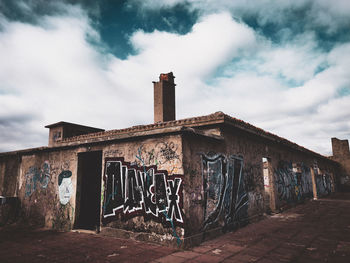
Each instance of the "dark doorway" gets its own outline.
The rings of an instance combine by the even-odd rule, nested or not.
[[[93,151],[95,152],[78,153],[78,170],[77,185],[76,208],[76,213],[75,228],[95,230],[99,227],[100,223],[101,188],[102,159],[102,151]]]

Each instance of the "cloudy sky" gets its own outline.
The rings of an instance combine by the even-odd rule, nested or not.
[[[331,154],[330,138],[350,139],[350,1],[346,0],[274,0],[135,0],[123,1],[113,0],[92,1],[0,0],[0,152],[47,145],[48,131],[43,126],[60,121],[67,121],[107,129],[123,128],[153,122],[153,81],[158,80],[159,74],[173,71],[177,85],[177,119],[209,114],[218,111],[228,114],[326,155]]]

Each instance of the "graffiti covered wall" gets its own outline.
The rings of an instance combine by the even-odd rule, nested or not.
[[[180,152],[180,148],[179,144],[173,141],[161,141],[155,143],[154,147],[150,148],[148,144],[143,144],[137,148],[136,162],[141,166],[148,165],[154,165],[159,167],[163,167],[169,174],[178,174],[182,173],[182,166]]]
[[[172,221],[174,225],[183,225],[182,198],[182,176],[178,175],[173,175],[169,176],[167,170],[157,170],[157,166],[144,166],[132,165],[121,158],[108,158],[105,163],[104,182],[105,190],[104,190],[103,213],[103,223],[107,223],[119,216],[124,221],[136,216],[143,216],[146,221],[151,219],[168,226]]]
[[[315,177],[317,192],[318,195],[321,196],[327,195],[333,192],[334,186],[334,182],[333,177],[331,174],[327,173],[320,173],[320,175],[316,169]]]
[[[300,202],[307,198],[311,198],[313,193],[311,173],[309,167],[305,166],[304,164],[294,165],[290,162],[280,161],[277,168],[274,171],[274,176],[277,195],[279,200],[283,202],[291,203]]]
[[[140,140],[136,142],[129,142],[110,145],[103,149],[103,177],[101,203],[101,219],[103,231],[113,228],[111,231],[135,231],[147,239],[159,242],[180,244],[184,235],[185,220],[183,202],[183,193],[185,184],[182,163],[182,148],[181,137],[177,135],[169,135],[161,138]]]
[[[201,154],[202,166],[202,171],[204,195],[204,224],[203,229],[205,230],[213,226],[223,224],[225,228],[234,227],[247,219],[247,211],[248,197],[245,188],[242,170],[243,168],[243,160],[241,157],[230,155],[232,156],[226,157],[222,154],[210,155]]]
[[[45,161],[42,165],[41,167],[31,166],[28,170],[25,175],[25,196],[31,196],[37,189],[38,188],[46,189],[47,188],[51,178],[50,177],[50,165],[48,161]]]
[[[212,129],[213,122],[201,128],[179,129],[175,133],[157,134],[142,132],[137,136],[123,137],[100,141],[95,138],[88,144],[84,141],[61,148],[30,151],[24,154],[19,154],[13,161],[15,168],[11,169],[0,162],[0,182],[6,181],[7,170],[12,170],[19,180],[14,185],[24,205],[27,216],[33,218],[37,216],[49,227],[68,230],[72,228],[77,215],[81,216],[80,212],[78,162],[80,153],[98,151],[102,154],[99,163],[98,181],[102,180],[102,187],[96,198],[99,205],[97,218],[102,222],[101,232],[105,229],[114,233],[126,231],[132,232],[143,240],[149,240],[145,236],[159,236],[158,241],[190,240],[197,244],[203,241],[204,237],[214,236],[226,230],[230,230],[257,218],[265,212],[278,211],[278,205],[286,203],[296,203],[312,196],[313,191],[312,180],[315,179],[319,193],[324,194],[330,193],[334,187],[333,174],[320,173],[313,177],[308,166],[316,159],[322,170],[336,175],[333,164],[322,158],[297,151],[267,140],[254,134],[222,126],[216,126]],[[263,155],[271,161],[268,171],[264,176]],[[266,191],[273,193],[270,200],[264,195]],[[276,206],[268,211],[271,202]],[[17,161],[23,162],[18,166]],[[293,160],[288,162],[279,160]]]
[[[70,230],[73,224],[74,206],[72,200],[75,192],[75,188],[73,182],[73,175],[71,168],[75,168],[75,152],[54,153],[48,154],[23,156],[20,166],[21,173],[19,177],[18,189],[20,198],[24,208],[23,213],[23,218],[31,223],[62,230]]]
[[[274,171],[274,176],[277,195],[279,200],[281,204],[286,203],[296,203],[301,202],[307,198],[311,198],[313,195],[313,187],[312,176],[311,171],[309,167],[302,163],[295,163],[283,161],[280,161],[277,168]],[[314,170],[317,195],[322,196],[330,194],[334,188],[334,180],[332,175],[322,171],[316,167]]]

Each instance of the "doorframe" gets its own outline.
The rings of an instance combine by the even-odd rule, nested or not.
[[[82,196],[83,178],[82,179],[83,173],[82,168],[79,169],[80,165],[78,165],[84,161],[80,161],[83,157],[81,156],[87,155],[93,153],[100,153],[101,162],[99,164],[100,173],[99,178],[100,186],[98,192],[99,192],[98,199],[98,209],[95,210],[98,212],[98,220],[96,220],[96,231],[98,232],[100,231],[101,223],[102,210],[101,198],[103,179],[103,151],[102,149],[100,150],[95,150],[83,152],[78,152],[77,155],[77,166],[76,170],[77,172],[76,185],[75,208],[75,213],[74,220],[73,229],[78,229],[83,227],[80,224],[81,220],[80,218],[81,214],[80,212]]]

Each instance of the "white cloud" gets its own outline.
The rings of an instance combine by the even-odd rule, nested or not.
[[[250,29],[233,21],[228,14],[214,15],[205,18],[195,26],[190,34],[183,36],[156,31],[150,34],[139,31],[133,35],[131,40],[135,47],[140,47],[140,53],[123,60],[99,53],[87,40],[87,34],[98,42],[98,34],[89,25],[88,17],[78,8],[63,16],[44,17],[39,25],[35,25],[5,21],[3,30],[0,34],[0,52],[2,59],[0,63],[0,100],[7,102],[2,104],[1,115],[3,119],[15,112],[20,116],[32,119],[30,124],[38,127],[31,132],[43,134],[43,125],[62,120],[103,127],[108,129],[143,123],[152,122],[152,80],[156,79],[159,73],[173,70],[177,76],[181,76],[178,80],[180,97],[185,98],[181,94],[194,94],[201,84],[203,77],[211,73],[220,65],[228,61],[239,52],[240,48],[254,44],[254,35]],[[22,145],[13,140],[13,146],[8,149],[15,149]],[[27,147],[35,146],[38,141],[28,141]],[[4,137],[13,131],[5,131]],[[2,146],[5,151],[9,146]],[[46,143],[46,137],[41,143]]]
[[[42,127],[47,124],[61,120],[80,122],[89,125],[95,124],[102,125],[99,121],[100,111],[94,109],[102,106],[102,103],[96,103],[99,93],[103,93],[110,85],[105,79],[101,65],[102,61],[101,55],[86,41],[88,32],[89,37],[93,37],[94,30],[89,26],[87,18],[79,8],[70,10],[67,16],[43,17],[40,25],[33,25],[16,22],[9,22],[3,23],[3,29],[0,33],[0,93],[1,108],[0,113],[1,122],[5,125],[8,121],[7,116],[14,114],[23,118],[23,127],[29,137],[17,138],[5,145],[1,143],[1,150],[17,149],[21,146],[31,147],[46,143],[46,130]],[[15,132],[10,129],[2,129],[2,137],[10,137]],[[40,134],[41,138],[36,138],[35,133]],[[37,139],[31,141],[30,134]],[[28,124],[25,120],[31,120]],[[28,143],[23,143],[26,139]]]
[[[156,73],[173,71],[178,85],[177,91],[178,97],[178,102],[183,104],[192,103],[193,99],[200,94],[205,87],[204,80],[212,76],[218,67],[225,64],[235,57],[239,56],[243,49],[252,49],[255,45],[255,39],[254,32],[249,28],[242,24],[236,22],[226,13],[222,13],[208,16],[204,18],[194,26],[192,31],[185,35],[180,35],[164,32],[155,31],[152,33],[145,33],[141,31],[136,32],[131,38],[131,43],[140,51],[137,55],[128,57],[126,61],[116,59],[111,67],[114,73],[112,77],[118,86],[125,87],[125,90],[131,90],[141,88],[142,83],[150,83]],[[180,116],[188,116],[189,110],[185,107],[178,107]],[[142,95],[150,102],[152,101],[152,93],[151,92]],[[137,72],[137,78],[131,77]],[[128,83],[123,80],[128,78]]]
[[[258,56],[265,62],[259,66],[259,71],[277,76],[279,75],[289,81],[298,83],[302,83],[312,78],[320,65],[325,63],[327,56],[325,53],[318,49],[316,41],[314,38],[313,34],[304,34],[298,36],[293,40],[280,45],[269,43],[265,44],[265,48],[261,48]]]
[[[208,114],[220,110],[318,151],[328,154],[330,136],[349,136],[349,111],[346,106],[349,102],[349,97],[340,97],[338,91],[350,85],[350,78],[346,71],[349,66],[349,45],[336,46],[329,54],[318,50],[312,35],[308,34],[301,35],[292,42],[277,46],[241,22],[236,21],[226,12],[202,16],[189,33],[182,35],[157,31],[150,33],[138,31],[131,34],[130,42],[139,52],[122,60],[100,51],[101,41],[97,32],[90,26],[88,16],[76,6],[64,15],[43,17],[39,26],[1,20],[3,30],[0,34],[0,112],[0,135],[9,139],[0,143],[0,150],[10,150],[47,144],[47,134],[43,125],[62,120],[110,129],[153,122],[152,81],[157,80],[159,73],[173,71],[176,77],[177,89],[177,114],[179,118]],[[314,74],[320,64],[327,64],[329,68]],[[298,82],[298,86],[289,85],[285,81]]]

